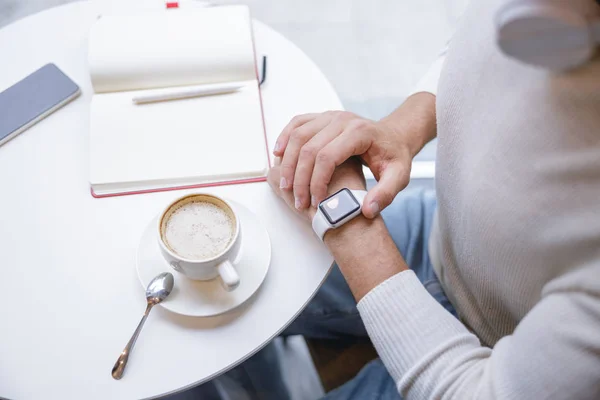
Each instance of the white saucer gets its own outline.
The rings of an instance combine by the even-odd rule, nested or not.
[[[264,280],[269,268],[271,256],[271,245],[268,232],[256,215],[245,207],[236,202],[229,200],[240,219],[242,244],[239,255],[234,265],[240,277],[240,284],[233,292],[228,292],[223,289],[219,280],[215,279],[210,281],[197,281],[191,280],[173,269],[160,254],[156,230],[158,216],[151,221],[144,231],[137,251],[136,266],[139,279],[144,289],[153,278],[162,272],[170,272],[174,275],[175,281],[174,289],[170,296],[160,305],[175,313],[190,316],[206,317],[218,315],[231,310],[245,302],[257,291]]]

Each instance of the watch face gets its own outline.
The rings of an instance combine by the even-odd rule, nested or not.
[[[343,189],[324,200],[319,204],[319,208],[323,213],[331,225],[335,225],[353,213],[360,209],[360,205],[348,189]]]

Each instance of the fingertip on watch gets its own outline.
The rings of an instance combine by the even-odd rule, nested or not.
[[[377,201],[371,201],[367,206],[365,211],[367,211],[367,212],[366,216],[369,218],[373,218],[377,216],[380,212],[381,210],[379,205]]]

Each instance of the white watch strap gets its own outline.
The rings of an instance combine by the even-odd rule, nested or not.
[[[329,230],[334,228],[329,222],[321,210],[317,207],[317,212],[313,218],[312,223],[312,227],[314,231],[321,240],[323,240],[325,233]],[[362,208],[367,191],[363,190],[349,190],[352,194],[360,204],[362,211]]]
[[[368,192],[365,190],[350,190],[350,191],[354,196],[361,206],[361,210],[364,204],[364,200]]]
[[[326,232],[330,229],[332,229],[331,225],[330,225],[325,216],[319,208],[317,212],[313,218],[312,222],[312,226],[313,230],[317,235],[320,239],[322,241]]]

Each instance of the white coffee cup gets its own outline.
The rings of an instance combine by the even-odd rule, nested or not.
[[[168,205],[160,215],[157,228],[158,242],[163,256],[173,269],[183,274],[190,279],[206,281],[219,277],[225,290],[230,291],[239,286],[240,278],[234,267],[234,263],[239,253],[241,245],[241,232],[239,219],[232,206],[225,200],[215,195],[200,193],[187,195],[177,199]],[[166,224],[172,213],[182,206],[191,202],[203,202],[212,203],[226,212],[233,222],[234,229],[231,240],[225,249],[215,256],[203,260],[185,258],[176,253],[168,244],[165,237]]]

